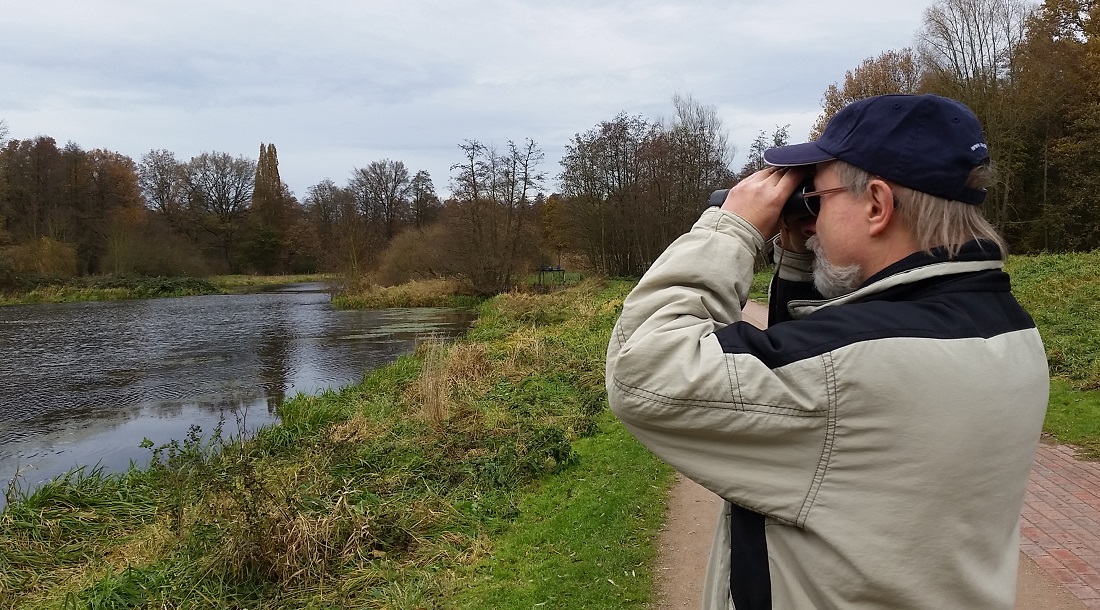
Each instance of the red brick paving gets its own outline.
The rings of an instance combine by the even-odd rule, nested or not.
[[[1100,462],[1079,461],[1074,458],[1075,450],[1071,446],[1040,444],[1030,476],[1025,504],[1021,518],[1021,550],[1084,603],[1089,608],[1100,610]]]

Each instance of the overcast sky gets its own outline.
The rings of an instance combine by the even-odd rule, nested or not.
[[[803,141],[818,115],[823,91],[866,58],[911,45],[930,0],[803,0],[557,1],[275,0],[244,2],[233,0],[52,0],[41,2],[0,0],[0,114],[13,138],[54,137],[60,147],[71,140],[85,149],[106,148],[139,159],[151,149],[168,149],[184,161],[206,150],[257,158],[261,141],[277,145],[281,177],[301,200],[324,177],[344,186],[353,169],[384,158],[403,161],[411,171],[428,170],[440,194],[449,192],[450,166],[460,160],[459,142],[471,138],[503,149],[508,140],[535,139],[547,156],[542,169],[553,178],[546,187],[554,191],[564,148],[573,136],[623,112],[652,119],[672,118],[674,93],[714,106],[738,151],[732,166],[739,169],[749,144],[760,131],[788,124],[792,141]]]

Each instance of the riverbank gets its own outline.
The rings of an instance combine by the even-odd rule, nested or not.
[[[291,401],[279,411],[283,421],[246,443],[194,438],[160,449],[158,466],[115,478],[92,472],[51,485],[0,515],[0,605],[29,608],[170,606],[179,607],[449,608],[638,607],[653,603],[654,548],[672,472],[639,446],[607,412],[603,386],[603,358],[609,331],[632,282],[588,283],[549,295],[506,294],[481,304],[481,320],[465,340],[450,346],[427,342],[415,353],[342,391]],[[1039,322],[1057,380],[1046,429],[1061,440],[1100,441],[1097,392],[1093,391],[1100,288],[1100,256],[1089,254],[1013,258],[1014,290]]]
[[[211,294],[233,293],[256,287],[285,284],[333,281],[333,275],[314,274],[290,276],[256,276],[240,275],[214,276],[205,278],[187,277],[132,277],[94,276],[65,279],[47,278],[27,279],[20,282],[18,288],[5,292],[0,292],[0,305],[77,302],[192,296]]]
[[[415,353],[369,375],[362,384],[317,396],[296,398],[279,409],[282,422],[241,443],[221,435],[194,435],[155,450],[154,466],[113,477],[94,470],[78,473],[13,502],[0,516],[0,606],[28,608],[105,607],[462,608],[557,607],[636,608],[651,596],[654,540],[671,474],[622,430],[605,408],[603,362],[608,334],[630,284],[590,282],[550,295],[505,294],[481,305],[481,319],[465,340],[449,346],[427,340]]]
[[[486,299],[466,294],[457,280],[442,279],[416,280],[395,286],[385,287],[371,284],[360,286],[348,286],[333,296],[331,304],[335,307],[345,309],[378,309],[404,307],[435,307],[474,308]]]

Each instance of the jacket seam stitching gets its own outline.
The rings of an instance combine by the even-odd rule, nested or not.
[[[615,378],[614,384],[625,392],[657,402],[661,404],[691,406],[700,408],[719,409],[730,411],[748,411],[756,413],[763,413],[793,417],[814,418],[828,417],[826,413],[818,411],[809,411],[763,403],[753,403],[741,402],[740,407],[734,402],[732,406],[729,400],[679,399],[663,395],[638,387],[629,385]],[[762,407],[759,409],[754,409],[749,407]]]
[[[821,454],[814,476],[797,518],[798,527],[804,527],[811,509],[819,492],[830,463],[835,436],[838,399],[836,372],[830,352],[821,356],[827,396],[827,419]]]
[[[737,368],[736,359],[726,357],[725,359],[727,366],[727,375],[730,379],[731,387],[730,386],[731,397],[737,405],[744,409],[745,403],[741,387]]]

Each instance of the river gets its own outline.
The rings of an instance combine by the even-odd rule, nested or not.
[[[146,437],[156,445],[183,439],[192,424],[210,432],[223,420],[225,435],[277,422],[276,408],[286,397],[337,388],[361,380],[363,373],[413,350],[418,339],[435,334],[449,339],[467,330],[475,315],[471,312],[431,308],[372,310],[334,310],[322,284],[297,284],[252,294],[0,307],[0,485],[16,479],[26,489],[82,465],[99,465],[109,472],[124,471],[130,463],[147,464],[151,452],[139,446]]]

